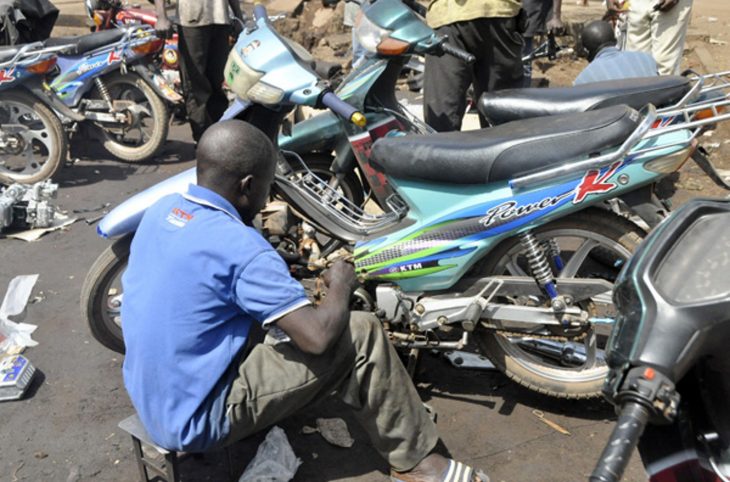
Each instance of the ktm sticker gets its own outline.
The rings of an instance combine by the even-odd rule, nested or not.
[[[189,221],[193,219],[193,215],[179,208],[173,208],[166,218],[167,222],[173,225],[181,228],[185,226]]]
[[[15,67],[8,69],[0,69],[0,85],[4,83],[13,82],[15,79],[14,71],[15,73]]]
[[[618,184],[608,181],[617,171],[623,163],[623,161],[618,161],[613,164],[602,175],[600,169],[592,169],[587,171],[579,185],[575,189],[575,196],[573,200],[573,204],[577,204],[583,201],[589,195],[609,192],[618,187]]]

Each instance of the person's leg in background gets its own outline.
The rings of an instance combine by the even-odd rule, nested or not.
[[[206,109],[207,115],[205,129],[211,124],[218,121],[229,105],[228,99],[223,89],[224,71],[230,49],[230,44],[229,39],[231,31],[231,27],[227,25],[210,25],[210,34],[208,62],[206,68],[206,75],[211,89],[206,105]]]
[[[462,120],[466,110],[466,92],[473,79],[472,67],[461,60],[446,54],[439,57],[431,55],[426,56],[424,79],[424,118],[427,124],[439,132],[457,131],[461,129]],[[467,22],[459,22],[441,27],[436,31],[442,35],[448,35],[449,43],[461,49],[474,53],[466,47],[462,35],[462,31],[466,30],[472,21]]]
[[[678,75],[683,54],[687,29],[691,16],[692,0],[679,0],[678,4],[668,11],[664,12],[653,12],[651,30],[653,42],[652,47],[652,54],[658,64],[658,74],[663,75]]]
[[[651,16],[653,5],[652,0],[631,0],[630,9],[628,15],[628,22],[626,34],[626,44],[625,49],[628,51],[636,51],[645,52],[653,55],[652,26],[652,21]]]
[[[474,97],[477,102],[483,93],[497,90],[523,87],[524,75],[522,59],[523,39],[517,28],[517,17],[511,18],[498,18],[480,19],[468,40],[475,43],[474,48],[480,44],[483,55],[479,57],[474,67]],[[483,128],[488,126],[486,119],[480,114],[480,124]]]
[[[199,27],[181,27],[178,32],[179,36],[180,67],[181,77],[185,97],[186,109],[194,140],[196,144],[205,129],[209,124],[209,118],[207,110],[207,103],[211,93],[211,85],[206,75],[209,55],[210,33],[211,26],[201,26]]]

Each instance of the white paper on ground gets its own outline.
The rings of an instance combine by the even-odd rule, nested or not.
[[[283,429],[277,426],[273,426],[259,447],[253,460],[249,463],[238,482],[287,482],[292,479],[302,462],[295,454]]]
[[[12,349],[36,346],[38,343],[31,338],[31,334],[36,330],[37,326],[26,323],[18,323],[9,319],[10,316],[15,316],[20,315],[24,311],[36,282],[38,278],[38,274],[17,276],[10,281],[8,288],[0,308],[0,353],[9,351]]]
[[[27,241],[27,242],[36,241],[46,233],[61,229],[76,222],[79,218],[71,218],[61,215],[57,215],[51,226],[44,228],[37,228],[15,233],[7,234],[6,237]]]

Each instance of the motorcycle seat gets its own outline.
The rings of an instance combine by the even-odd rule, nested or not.
[[[551,115],[581,112],[623,104],[638,110],[649,102],[658,107],[667,107],[679,101],[691,88],[691,80],[680,76],[656,76],[598,82],[563,88],[535,88],[509,89],[486,93],[481,96],[477,106],[480,113],[493,125],[497,125],[516,120],[527,119]]]
[[[48,47],[68,45],[70,47],[63,52],[67,55],[80,55],[98,48],[119,41],[124,35],[126,30],[120,29],[111,29],[75,37],[60,37],[47,39],[44,44]]]
[[[585,113],[569,114],[513,122],[492,128],[470,131],[381,138],[374,143],[371,154],[370,163],[376,168],[395,178],[410,179],[455,184],[478,184],[509,180],[519,175],[550,167],[556,167],[621,144],[638,126],[640,117],[636,111],[627,106],[614,106]]]

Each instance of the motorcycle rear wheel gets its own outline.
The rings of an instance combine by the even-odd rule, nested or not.
[[[111,154],[123,161],[130,162],[140,162],[154,157],[162,147],[167,139],[170,121],[170,112],[166,104],[148,84],[138,75],[130,73],[124,75],[117,72],[104,77],[103,81],[110,93],[112,100],[132,100],[146,109],[150,115],[141,113],[137,126],[130,128],[120,128],[97,124],[103,147]],[[96,88],[93,95],[97,99],[102,97]],[[153,122],[151,128],[144,123],[149,119]],[[139,138],[131,133],[135,131],[139,132]]]
[[[567,265],[562,275],[569,278],[602,278],[613,282],[624,263],[636,249],[646,234],[628,220],[612,213],[597,209],[588,209],[537,228],[532,232],[539,241],[554,239],[561,248],[561,256]],[[566,364],[520,346],[519,342],[531,338],[480,327],[475,332],[475,337],[481,352],[491,360],[499,370],[518,383],[532,390],[552,397],[574,399],[599,397],[608,368],[600,353],[592,366],[576,366]],[[475,267],[475,272],[480,276],[504,274],[526,276],[528,271],[519,239],[510,237],[488,254],[482,262]],[[580,306],[597,318],[603,317],[610,318],[605,312],[616,312],[609,294],[605,293]],[[594,325],[597,339],[596,352],[602,352],[612,325]],[[532,303],[543,306],[547,303],[546,299],[536,300],[510,300],[516,303]],[[564,342],[562,349],[574,349],[583,342]],[[555,335],[554,331],[535,329],[534,334]],[[508,327],[497,320],[484,320],[506,329]],[[574,254],[579,256],[571,263]]]
[[[0,103],[0,136],[3,136],[2,129],[3,125],[20,126],[20,131],[9,134],[17,144],[15,150],[9,147],[0,151],[0,182],[8,184],[16,183],[31,184],[48,179],[55,175],[62,166],[67,154],[68,146],[66,134],[58,117],[38,99],[28,93],[18,90],[3,91]]]

